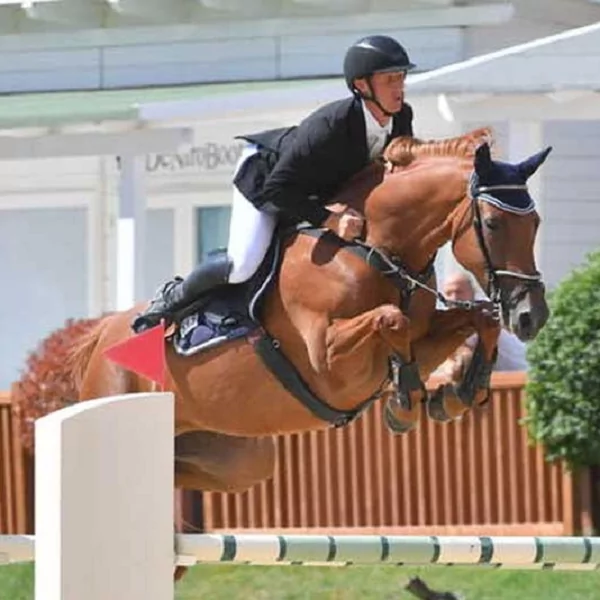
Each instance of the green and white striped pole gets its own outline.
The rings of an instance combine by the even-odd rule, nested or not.
[[[197,534],[182,534],[177,536],[177,563],[183,565],[202,563],[282,564],[357,565],[381,564],[394,565],[485,565],[514,568],[594,570],[600,562],[600,537],[537,537],[433,536],[325,535]]]

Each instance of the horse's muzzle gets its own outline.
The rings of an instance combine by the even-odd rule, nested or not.
[[[546,302],[543,285],[529,288],[524,294],[522,294],[517,302],[509,308],[508,315],[508,324],[509,328],[521,341],[525,342],[533,340],[545,325],[549,316],[549,310]]]

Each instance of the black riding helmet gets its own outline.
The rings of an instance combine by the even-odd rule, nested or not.
[[[353,94],[359,97],[364,97],[353,85],[354,79],[367,78],[376,73],[398,71],[409,71],[416,66],[411,62],[407,52],[403,46],[391,37],[382,35],[374,35],[361,38],[347,50],[343,65],[345,79],[348,87]],[[370,96],[364,98],[374,101],[387,113],[373,95],[372,90]]]

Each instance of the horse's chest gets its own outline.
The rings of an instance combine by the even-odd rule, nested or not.
[[[425,292],[417,291],[412,296],[409,302],[408,308],[406,312],[411,322],[411,336],[412,340],[417,340],[424,336],[429,332],[430,322],[436,308],[436,304],[435,297]]]

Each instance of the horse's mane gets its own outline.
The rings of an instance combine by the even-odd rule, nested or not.
[[[484,142],[493,143],[493,131],[489,126],[475,129],[460,136],[439,140],[424,140],[412,137],[399,137],[392,140],[386,148],[383,154],[384,161],[399,166],[406,166],[412,163],[417,157],[426,156],[438,157],[447,156],[470,158],[474,156],[476,148]]]
[[[384,164],[400,167],[405,167],[411,164],[416,158],[424,156],[439,157],[443,156],[465,158],[473,158],[477,147],[486,141],[493,146],[493,130],[489,127],[480,127],[457,137],[438,140],[424,140],[412,137],[396,137],[386,147],[381,157],[375,159],[366,167],[349,180],[332,200],[330,208],[336,205],[340,207],[347,206],[360,207],[373,188],[383,180],[385,168]]]

